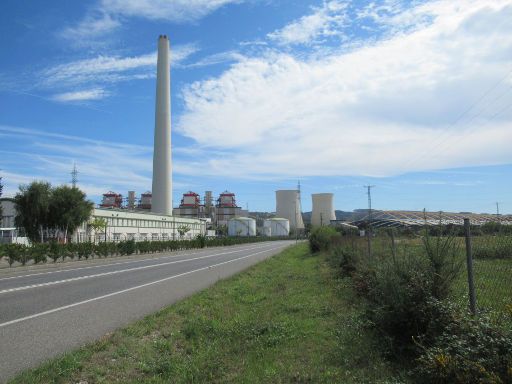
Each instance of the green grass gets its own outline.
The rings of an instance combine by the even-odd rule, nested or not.
[[[306,243],[291,248],[235,277],[219,282],[213,287],[105,337],[99,341],[49,362],[14,379],[12,383],[62,383],[86,381],[90,384],[118,382],[127,383],[314,383],[374,383],[395,382],[393,369],[379,354],[375,337],[364,323],[362,309],[355,298],[347,280],[338,279],[323,257],[310,255]]]
[[[512,316],[512,259],[474,259],[473,263],[474,267],[474,277],[477,305],[478,308],[500,312],[507,312]],[[454,286],[454,295],[460,303],[468,303],[468,289],[467,272],[465,264]]]

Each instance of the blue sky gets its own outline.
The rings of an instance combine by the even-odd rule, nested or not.
[[[15,195],[19,184],[42,178],[56,185],[69,182],[73,161],[78,165],[79,185],[94,202],[107,190],[144,192],[151,188],[152,151],[157,37],[166,33],[171,39],[172,114],[175,205],[183,192],[212,190],[217,194],[226,189],[236,192],[239,204],[252,210],[275,210],[275,189],[293,189],[301,179],[304,211],[311,209],[311,192],[334,192],[336,209],[350,210],[367,207],[364,185],[373,184],[373,206],[378,209],[394,209],[493,212],[498,201],[502,212],[512,213],[512,24],[512,0],[365,1],[231,0],[113,0],[24,2],[3,0],[0,16],[0,174],[5,185],[4,195]]]

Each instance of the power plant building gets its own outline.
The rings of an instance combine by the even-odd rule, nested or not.
[[[241,207],[238,207],[236,201],[234,193],[228,191],[224,191],[219,197],[215,206],[215,222],[217,226],[227,225],[230,219],[236,218],[241,216],[242,212]]]
[[[276,216],[280,218],[284,218],[289,220],[290,230],[304,230],[304,224],[301,211],[300,196],[299,190],[277,190],[276,193]]]
[[[311,222],[312,226],[323,226],[330,225],[332,220],[336,220],[335,212],[334,208],[333,195],[332,193],[318,193],[316,194],[312,194],[312,211]]]

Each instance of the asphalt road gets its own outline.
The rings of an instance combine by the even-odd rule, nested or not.
[[[191,294],[207,287],[221,279],[232,275],[262,260],[274,255],[294,242],[288,241],[278,241],[164,254],[148,258],[121,258],[84,263],[76,262],[56,267],[45,267],[22,271],[2,273],[0,277],[0,382],[4,382],[20,371],[39,365],[43,361],[95,340],[119,327],[127,324]]]

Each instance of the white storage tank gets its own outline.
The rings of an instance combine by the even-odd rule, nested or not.
[[[256,220],[251,218],[243,217],[239,217],[237,218],[233,218],[228,221],[228,236],[240,236],[244,237],[251,236],[256,236]]]
[[[265,221],[263,227],[260,228],[261,234],[263,236],[270,237],[271,235],[271,229],[270,225],[266,226]]]
[[[315,194],[312,194],[312,213],[311,222],[312,226],[323,226],[330,225],[331,220],[336,220],[334,208],[333,195],[332,193],[319,193]]]
[[[290,223],[288,219],[280,218],[273,218],[264,220],[264,225],[263,223],[264,228],[270,228],[270,236],[277,237],[289,236],[290,232]]]
[[[298,190],[277,190],[276,193],[276,216],[284,218],[289,220],[289,224],[291,229],[304,229],[304,225],[301,212],[300,195]]]

